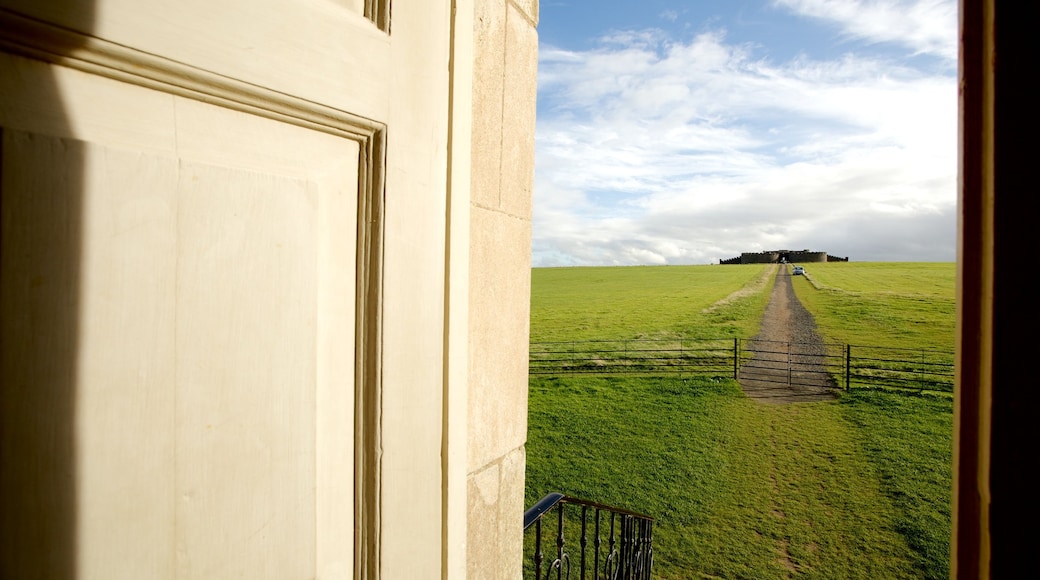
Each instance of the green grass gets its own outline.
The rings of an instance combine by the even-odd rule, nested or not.
[[[527,480],[527,505],[554,490],[655,515],[655,577],[664,578],[863,578],[947,578],[952,405],[948,399],[929,399],[869,390],[857,391],[837,402],[776,406],[761,405],[743,397],[736,383],[671,379],[568,378],[531,380]]]
[[[914,560],[920,570],[930,570],[928,577],[946,577],[948,568],[951,515],[952,453],[952,400],[948,397],[913,396],[905,394],[857,389],[846,393],[842,398],[844,417],[856,427],[861,446],[877,469],[886,495],[897,509],[897,527],[915,553]]]
[[[951,398],[859,389],[843,394],[838,401],[780,406],[762,405],[745,398],[734,381],[628,378],[536,378],[530,382],[527,493],[528,506],[551,490],[655,515],[655,578],[948,578],[952,444],[952,403]],[[577,340],[675,336],[707,337],[754,336],[772,286],[761,279],[762,266],[537,269],[533,272],[531,340]],[[882,264],[836,263],[807,265],[808,277],[794,279],[796,291],[829,341],[953,350],[953,264]]]
[[[955,332],[955,263],[861,263],[860,262],[806,264],[807,276],[793,278],[795,291],[804,306],[814,315],[819,331],[829,341],[860,345],[939,350],[953,352]]]
[[[767,281],[764,275],[771,270],[765,265],[741,265],[737,266],[668,266],[573,268],[537,268],[532,270],[531,313],[531,342],[583,340],[651,338],[667,338],[683,335],[698,338],[721,338],[754,334],[769,295],[761,291]],[[723,307],[711,307],[747,287],[752,293],[743,297],[735,297]]]

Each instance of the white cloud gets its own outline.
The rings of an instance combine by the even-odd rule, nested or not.
[[[952,260],[954,256],[956,105],[955,77],[931,75],[874,58],[848,55],[826,62],[802,58],[779,64],[755,57],[752,46],[728,44],[720,31],[704,33],[686,42],[672,40],[659,31],[614,35],[596,49],[579,53],[544,47],[541,53],[534,218],[534,264],[543,265],[707,263],[748,251],[783,248],[811,248],[859,259]]]
[[[851,37],[877,43],[898,43],[918,54],[933,54],[955,63],[957,56],[957,39],[955,34],[957,23],[957,3],[953,0],[774,0],[775,5],[789,9],[799,14],[829,22],[839,27],[843,33]]]

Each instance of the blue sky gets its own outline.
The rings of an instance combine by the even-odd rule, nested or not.
[[[539,76],[532,256],[534,266],[673,264],[708,264],[749,251],[810,248],[859,261],[954,261],[956,248],[956,0],[541,0],[539,18]]]

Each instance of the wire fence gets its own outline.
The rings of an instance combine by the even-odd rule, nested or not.
[[[531,376],[660,376],[737,378],[743,368],[746,374],[760,368],[782,378],[785,368],[788,384],[809,380],[826,383],[844,389],[869,387],[952,393],[954,382],[954,353],[935,350],[855,345],[765,341],[737,338],[712,339],[677,338],[673,339],[648,339],[548,342],[533,342],[530,346],[529,370]]]

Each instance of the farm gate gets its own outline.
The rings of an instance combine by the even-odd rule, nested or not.
[[[952,393],[954,374],[953,352],[816,342],[809,343],[732,338],[708,339],[676,338],[623,340],[536,342],[530,344],[529,372],[531,376],[661,376],[739,378],[794,386],[844,388],[875,387]]]

